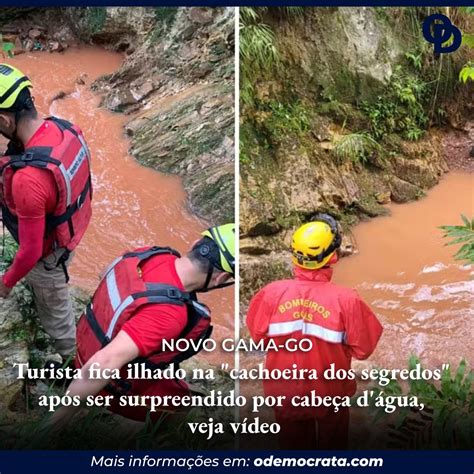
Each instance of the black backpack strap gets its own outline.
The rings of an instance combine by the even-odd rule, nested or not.
[[[130,300],[130,304],[137,299],[146,298],[147,303],[158,304],[165,304],[186,305],[188,309],[188,322],[180,337],[186,335],[196,323],[195,318],[189,316],[194,315],[201,317],[209,317],[210,313],[205,306],[196,301],[196,294],[184,292],[177,288],[171,285],[159,283],[147,283],[145,291],[131,295],[123,301]],[[118,321],[121,315],[128,305],[120,306],[114,315],[106,334],[94,315],[92,303],[86,307],[86,319],[95,336],[103,348],[111,341],[115,325]],[[186,351],[182,352],[174,356],[171,362],[164,361],[157,364],[144,357],[138,357],[129,364],[139,364],[143,363],[148,368],[152,370],[159,369],[163,370],[172,363],[177,365],[195,355],[196,351],[191,347]],[[129,381],[121,379],[108,384],[105,389],[115,395],[125,395],[130,391],[131,385]],[[212,333],[213,328],[210,324],[196,339],[196,341],[208,339]]]
[[[179,336],[179,338],[184,338],[196,324],[198,318],[206,317],[210,318],[210,312],[206,306],[197,301],[195,293],[186,293],[186,303],[188,310],[188,320],[187,324]],[[197,353],[191,345],[188,350],[181,352],[173,357],[171,362],[152,363],[148,358],[140,357],[131,362],[134,363],[141,363],[145,364],[145,367],[152,370],[157,369],[163,370],[172,363],[178,366],[182,362],[195,355]],[[206,329],[202,331],[196,339],[196,341],[207,340],[211,335],[214,327],[210,325]],[[161,284],[156,286],[162,286]]]
[[[9,232],[15,241],[19,244],[19,229],[18,218],[10,211],[6,205],[1,207],[1,215],[3,226],[7,228]],[[3,246],[3,250],[6,248]]]
[[[72,123],[64,119],[61,119],[54,116],[50,116],[45,119],[51,121],[54,123],[59,127],[61,131],[67,130],[77,137],[78,137],[78,133],[74,129]]]
[[[118,398],[123,395],[127,395],[130,391],[132,387],[132,385],[128,380],[121,379],[117,380],[113,380],[106,385],[105,390],[111,394]]]
[[[62,224],[71,220],[72,216],[79,210],[81,209],[91,191],[91,180],[89,179],[86,184],[83,190],[76,201],[71,204],[62,215],[53,215],[47,216],[47,230],[50,231]],[[70,228],[71,233],[73,238],[74,233],[73,229]]]
[[[182,291],[172,285],[157,283],[146,283],[146,291],[140,293],[136,293],[131,296],[135,299],[146,298],[152,303],[166,303],[179,305],[181,306],[188,303],[191,299],[190,294]]]
[[[158,304],[172,304],[182,306],[191,298],[188,294],[171,285],[161,284],[152,284],[144,291],[130,295],[121,301],[117,303],[115,312],[105,334],[108,339],[112,339],[117,324],[121,316],[126,309],[138,299],[145,299],[145,303]]]
[[[17,141],[11,140],[7,143],[7,148],[5,152],[4,151],[4,156],[7,156],[20,155],[25,151],[23,143]]]
[[[179,252],[169,247],[164,247],[154,246],[146,250],[133,252],[124,253],[123,258],[127,258],[136,257],[141,261],[146,260],[151,257],[157,255],[170,254],[179,257],[181,256]]]
[[[146,250],[140,251],[128,252],[117,258],[111,263],[101,275],[101,278],[106,278],[109,273],[114,269],[116,265],[124,259],[133,257],[138,258],[140,262],[142,262],[153,256],[157,255],[170,254],[175,256],[180,257],[179,253],[173,249],[169,247],[164,247],[154,246]]]
[[[86,319],[94,334],[103,347],[110,342],[116,324],[127,307],[136,300],[142,298],[147,299],[146,303],[159,304],[171,304],[181,306],[192,303],[191,294],[184,292],[171,285],[149,283],[146,291],[134,294],[123,300],[129,304],[122,304],[118,307],[110,324],[106,333],[102,328],[97,319],[94,313],[92,304],[88,305],[85,313]]]
[[[86,319],[89,325],[97,339],[101,344],[102,347],[105,347],[111,340],[107,338],[94,313],[92,304],[88,304],[85,313]]]
[[[29,166],[39,168],[46,168],[48,164],[52,164],[59,167],[61,166],[61,161],[51,157],[47,152],[51,148],[41,147],[39,152],[35,148],[31,148],[24,153],[20,155],[16,155],[12,156],[8,162],[2,168],[9,166],[15,170],[21,169]]]

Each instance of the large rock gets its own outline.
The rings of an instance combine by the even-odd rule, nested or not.
[[[391,198],[394,202],[399,203],[404,203],[412,201],[417,199],[423,196],[423,192],[421,188],[415,185],[401,179],[396,176],[392,176],[390,179],[391,189]]]
[[[16,298],[13,294],[10,298],[0,300],[0,411],[4,414],[8,414],[9,407],[13,404],[21,392],[24,381],[17,380],[17,369],[14,368],[15,364],[27,363],[28,359],[27,331],[20,312]]]
[[[128,57],[119,71],[97,82],[94,87],[105,94],[103,105],[112,110],[128,113],[137,112],[125,127],[132,142],[131,152],[140,163],[163,172],[178,174],[183,177],[192,210],[209,221],[218,223],[234,220],[234,56],[233,49],[234,15],[233,8],[201,8],[179,9],[169,8],[153,10],[152,27],[148,26],[149,34],[138,36],[132,41],[135,52]],[[140,21],[125,18],[121,9],[111,9],[107,14],[107,25],[103,30],[112,35],[112,20],[116,22],[116,30],[118,37],[125,23],[132,31],[139,30]],[[150,19],[150,9],[138,9],[142,15]],[[183,33],[187,39],[183,42]]]
[[[372,8],[352,8],[341,7],[339,8],[320,8],[308,9],[301,18],[295,18],[290,21],[275,21],[272,25],[275,31],[279,50],[283,52],[284,60],[291,69],[286,71],[291,75],[294,86],[301,91],[308,90],[308,84],[314,89],[323,88],[325,96],[346,102],[366,99],[374,97],[387,85],[393,73],[394,64],[404,59],[405,50],[403,36],[395,34],[396,29],[389,27],[390,18],[381,19],[381,13]]]

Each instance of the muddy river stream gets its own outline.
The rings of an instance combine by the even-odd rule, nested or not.
[[[473,367],[474,360],[474,266],[453,259],[459,246],[447,246],[440,225],[461,225],[461,213],[470,218],[474,215],[474,174],[468,156],[470,147],[462,145],[462,165],[443,176],[439,184],[427,192],[426,196],[418,201],[406,204],[388,204],[389,215],[368,220],[359,224],[352,229],[358,251],[354,255],[341,259],[334,267],[333,282],[356,289],[377,315],[384,328],[384,332],[375,351],[366,363],[374,367],[402,369],[408,367],[408,359],[411,354],[418,355],[424,367],[432,369],[448,363],[455,368],[463,358]],[[254,367],[263,360],[263,354],[254,352],[245,355],[240,363],[244,368]],[[247,395],[262,391],[261,383],[246,382],[241,384],[241,392]]]
[[[34,86],[32,91],[39,111],[46,115],[54,115],[68,120],[80,126],[85,136],[93,157],[93,183],[94,187],[93,218],[90,227],[77,251],[71,270],[71,283],[90,291],[94,290],[98,282],[98,275],[113,259],[128,249],[149,245],[170,245],[183,253],[198,238],[200,233],[208,224],[193,216],[188,209],[181,179],[175,176],[165,175],[140,165],[128,153],[129,143],[125,136],[124,123],[132,117],[112,113],[99,107],[100,98],[90,90],[91,83],[102,75],[114,72],[120,67],[123,57],[119,54],[93,47],[82,47],[78,49],[68,49],[64,54],[53,54],[42,52],[23,54],[8,61],[29,76]],[[233,335],[233,288],[205,295],[202,299],[212,310],[216,337],[228,337]],[[53,100],[60,92],[67,93],[64,99]],[[80,76],[86,81],[81,86],[77,80]]]
[[[376,313],[384,326],[384,333],[375,352],[369,360],[381,367],[400,368],[407,366],[407,360],[410,353],[418,355],[426,365],[432,367],[448,362],[456,364],[463,358],[473,364],[474,344],[473,340],[474,326],[474,267],[452,258],[459,246],[447,246],[440,225],[461,225],[460,213],[470,218],[474,213],[474,174],[454,170],[441,179],[440,183],[428,192],[427,196],[415,202],[400,205],[394,204],[389,206],[390,216],[376,218],[355,227],[354,233],[359,253],[343,259],[334,268],[334,282],[355,288]]]

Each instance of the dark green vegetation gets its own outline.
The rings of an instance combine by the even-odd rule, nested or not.
[[[391,419],[387,429],[389,447],[400,449],[471,449],[474,442],[474,394],[472,390],[472,384],[474,380],[474,371],[468,369],[463,359],[453,374],[451,367],[443,370],[439,384],[423,380],[409,380],[407,387],[402,387],[398,381],[392,381],[383,388],[382,397],[395,396],[402,396],[417,397],[419,402],[425,405],[423,412],[414,411],[409,408],[400,408]],[[382,409],[373,407],[375,414],[375,422],[387,423],[387,415]],[[420,361],[416,356],[410,356],[408,369],[413,370]],[[377,394],[382,392],[379,386],[372,389]]]
[[[45,349],[48,345],[47,336],[41,328],[35,305],[33,299],[33,294],[31,288],[26,282],[23,281],[17,285],[13,291],[22,317],[22,321],[14,326],[11,331],[11,336],[12,340],[21,340],[26,341],[30,350],[30,363],[32,367],[39,367],[41,364],[36,355],[34,349],[39,348]],[[17,244],[10,235],[6,235],[3,250],[3,257],[0,265],[2,273],[10,266],[18,249]]]
[[[452,240],[446,245],[457,245],[462,244],[455,255],[455,260],[464,260],[469,264],[474,264],[474,217],[470,220],[462,214],[463,225],[447,225],[441,227],[445,233],[444,237]]]
[[[460,72],[459,77],[463,83],[467,83],[469,81],[474,81],[474,61],[468,61],[464,66]],[[471,48],[474,48],[474,34],[463,34],[463,44]],[[468,14],[474,15],[474,7],[466,7],[461,9]]]
[[[240,157],[241,167],[241,234],[244,239],[242,265],[247,265],[246,255],[263,255],[287,249],[287,233],[319,212],[329,212],[339,219],[346,231],[361,219],[387,213],[386,204],[392,202],[403,203],[422,198],[449,168],[443,150],[443,133],[452,126],[461,130],[472,115],[472,81],[460,73],[473,58],[474,51],[470,46],[474,17],[469,9],[397,8],[367,8],[280,8],[242,8],[240,17],[241,97]],[[456,53],[435,58],[432,46],[422,36],[422,23],[425,16],[438,11],[447,14],[463,32],[464,44]],[[258,265],[257,261],[248,259],[249,265]]]
[[[199,450],[208,449],[232,449],[233,439],[228,433],[214,436],[211,440],[207,440],[207,435],[193,434],[186,423],[207,422],[210,417],[225,424],[233,421],[231,409],[194,409],[189,412],[173,416],[163,415],[153,422],[149,417],[146,422],[138,424],[99,408],[92,408],[77,415],[61,433],[52,434],[48,427],[49,414],[32,406],[27,417],[17,417],[15,425],[9,428],[8,436],[0,441],[0,449],[71,449],[75,450],[94,449],[177,449]],[[227,377],[219,378],[215,381],[221,391],[229,390],[234,383]],[[51,395],[62,395],[65,391],[60,387],[50,386],[47,393]],[[33,405],[34,401],[26,399],[26,403]]]
[[[155,13],[155,24],[154,28],[151,33],[150,38],[150,42],[156,42],[160,40],[166,33],[174,22],[179,9],[176,7],[157,7],[154,9]]]
[[[99,32],[103,29],[106,19],[106,9],[103,7],[86,7],[84,13],[87,32],[91,35],[95,34]]]
[[[422,19],[434,10],[419,8],[377,9],[378,21],[395,30],[406,52],[393,60],[394,66],[390,78],[384,85],[369,78],[355,77],[353,71],[341,63],[324,85],[308,83],[305,89],[297,78],[291,76],[291,69],[297,69],[290,61],[287,45],[281,44],[280,35],[309,23],[308,17],[331,15],[300,8],[285,10],[263,8],[243,8],[241,12],[241,97],[243,114],[242,149],[241,159],[244,164],[260,160],[286,136],[293,136],[294,141],[314,131],[313,121],[319,116],[328,117],[343,129],[343,133],[353,133],[371,137],[386,148],[393,148],[385,138],[392,133],[406,140],[416,141],[423,137],[429,126],[447,124],[446,103],[464,86],[458,82],[465,51],[471,44],[473,35],[464,34],[464,45],[459,53],[438,58],[433,58],[432,47],[422,38],[421,27]],[[453,15],[457,24],[465,25],[464,16],[469,16],[468,9]],[[469,80],[470,69],[463,69],[461,76],[464,82]],[[353,159],[357,154],[362,162],[366,153],[355,152],[349,154]],[[388,53],[388,46],[380,52],[381,58]],[[265,81],[269,86],[264,90]],[[319,64],[311,64],[315,69]]]

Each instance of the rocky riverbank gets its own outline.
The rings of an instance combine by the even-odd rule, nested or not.
[[[3,34],[3,40],[14,45],[13,54],[20,54],[25,51],[44,50],[56,53],[83,43],[99,44],[124,54],[123,65],[118,71],[95,82],[91,87],[103,96],[103,106],[117,113],[129,115],[126,131],[131,143],[130,153],[141,163],[162,172],[177,174],[183,178],[192,211],[212,224],[234,220],[234,10],[230,8],[88,8],[28,9],[21,16],[15,8],[6,9],[0,17],[0,30]]]
[[[388,213],[385,205],[390,202],[403,203],[421,198],[449,169],[453,154],[449,144],[456,144],[456,156],[469,155],[469,119],[474,111],[473,85],[460,85],[457,76],[459,69],[473,53],[465,49],[438,62],[430,53],[419,32],[423,14],[412,9],[340,8],[323,9],[278,9],[256,10],[258,20],[246,20],[256,29],[260,23],[268,26],[274,37],[272,46],[277,53],[272,65],[264,65],[257,75],[243,75],[246,94],[242,95],[240,224],[241,228],[241,298],[244,306],[255,291],[269,281],[289,275],[288,250],[290,236],[296,227],[318,212],[329,212],[338,218],[344,230],[343,256],[358,251],[349,229],[359,221]],[[245,38],[247,25],[244,17],[241,35]]]

